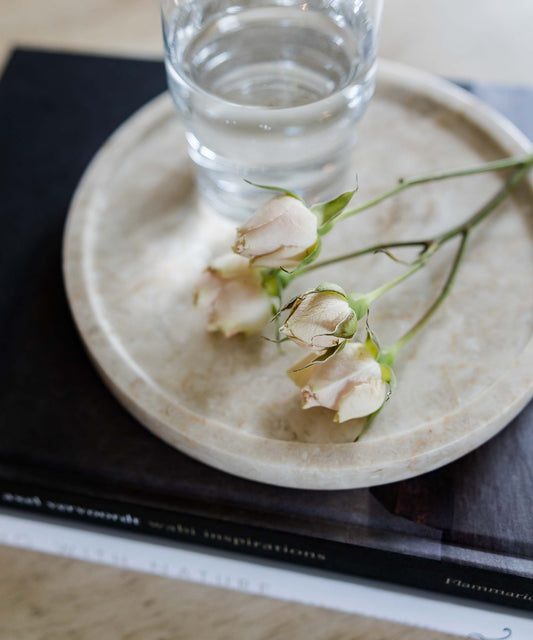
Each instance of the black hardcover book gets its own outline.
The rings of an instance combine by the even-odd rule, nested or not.
[[[8,506],[231,550],[533,610],[533,516],[531,482],[533,451],[533,404],[528,407],[509,427],[481,448],[450,465],[417,478],[370,489],[327,491],[283,489],[234,477],[200,463],[167,446],[136,422],[110,394],[87,359],[69,312],[61,276],[62,231],[71,196],[86,165],[103,142],[126,117],[165,88],[164,66],[159,62],[126,60],[22,50],[15,52],[0,83],[0,223],[2,246],[0,257],[1,378],[0,389],[0,503]],[[533,132],[533,90],[471,85],[467,87],[503,111],[531,136]]]

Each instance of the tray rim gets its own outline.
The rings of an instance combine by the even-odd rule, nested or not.
[[[133,113],[108,139],[93,158],[82,177],[71,201],[63,238],[63,272],[68,300],[76,326],[91,360],[108,387],[126,409],[153,433],[184,453],[225,471],[253,480],[286,487],[316,489],[344,489],[373,486],[412,477],[447,464],[481,445],[506,426],[533,396],[533,384],[523,382],[531,377],[528,364],[533,355],[533,335],[510,368],[491,385],[458,409],[448,414],[447,420],[459,413],[470,412],[471,419],[478,418],[480,426],[463,434],[460,438],[425,451],[416,458],[393,457],[378,466],[356,464],[353,452],[356,446],[359,454],[376,447],[379,441],[352,443],[308,443],[283,441],[235,431],[214,419],[198,416],[147,381],[120,355],[120,347],[100,324],[90,292],[84,284],[84,248],[87,240],[82,233],[85,212],[93,190],[106,170],[142,132],[144,136],[174,109],[169,94],[164,92]],[[519,129],[503,116],[468,92],[443,79],[395,62],[379,60],[377,81],[428,96],[454,111],[485,132],[507,153],[516,154],[531,151],[533,145]],[[487,419],[487,405],[480,407],[480,402],[494,387],[498,387],[500,412]],[[337,467],[334,473],[328,467],[326,479],[323,466],[333,451]],[[169,425],[173,412],[179,407],[179,418],[187,420],[187,424]],[[533,176],[526,179],[533,199]],[[235,438],[246,452],[236,452]],[[130,384],[137,383],[135,395],[130,392]],[[280,452],[292,454],[290,463]],[[85,292],[84,300],[79,298],[80,288]],[[212,423],[216,432],[205,428]],[[429,423],[423,423],[417,430],[423,429]]]

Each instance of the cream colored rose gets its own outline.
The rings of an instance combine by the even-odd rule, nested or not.
[[[251,268],[247,259],[230,252],[218,258],[204,272],[195,290],[195,306],[208,312],[208,331],[220,331],[228,338],[240,332],[249,335],[259,332],[270,320],[274,311],[271,299],[264,290],[262,286],[261,276],[258,270]]]
[[[324,362],[302,369],[315,358],[317,354],[311,354],[296,365],[293,370],[288,372],[289,376],[301,390],[302,398],[302,408],[307,409],[318,405],[336,411],[334,421],[341,422],[370,415],[379,409],[385,401],[387,392],[387,384],[383,381],[381,367],[362,343],[348,342],[342,350]]]
[[[334,347],[353,335],[357,327],[357,318],[355,313],[348,303],[347,297],[338,291],[320,291],[308,292],[296,300],[291,309],[288,317],[280,329],[280,333],[292,339],[301,346],[318,351]]]
[[[274,268],[294,268],[308,255],[313,251],[318,240],[317,225],[317,218],[302,202],[292,196],[282,195],[273,198],[260,207],[252,217],[237,230],[237,238],[233,250],[237,253],[250,259],[253,265]]]

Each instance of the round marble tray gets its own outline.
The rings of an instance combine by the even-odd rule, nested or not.
[[[225,338],[205,333],[206,318],[192,306],[192,292],[196,279],[212,257],[228,249],[234,232],[233,225],[199,205],[181,127],[169,98],[165,94],[138,112],[106,143],[87,170],[72,203],[65,234],[64,269],[68,296],[76,323],[94,363],[116,397],[146,427],[173,446],[206,463],[247,478],[288,487],[334,489],[376,485],[417,475],[452,461],[480,445],[504,427],[532,396],[533,264],[532,182],[524,183],[493,217],[475,230],[453,292],[437,316],[397,359],[398,388],[368,433],[356,445],[352,441],[360,426],[358,420],[336,425],[327,409],[300,410],[298,394],[284,373],[302,354],[291,344],[280,355],[275,346],[260,338]],[[359,202],[390,187],[400,176],[420,175],[435,170],[464,167],[530,149],[530,144],[510,123],[462,91],[435,77],[394,64],[381,62],[376,95],[359,128],[359,143],[353,154],[353,178],[359,177]],[[502,175],[488,174],[419,186],[341,225],[327,237],[328,252],[353,250],[381,240],[427,237],[467,217],[501,185]],[[443,283],[455,246],[445,247],[425,269],[380,300],[372,310],[371,323],[384,344],[397,338],[423,313]],[[315,272],[299,289],[334,280],[349,290],[368,291],[404,268],[381,254]]]

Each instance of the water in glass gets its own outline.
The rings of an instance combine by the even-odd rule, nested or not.
[[[280,186],[299,192],[309,202],[327,197],[337,192],[346,180],[343,173],[355,136],[355,124],[362,115],[373,92],[376,38],[375,27],[362,1],[317,0],[304,3],[287,0],[232,3],[231,1],[187,0],[175,2],[172,11],[163,14],[166,51],[166,66],[170,91],[184,121],[190,154],[198,168],[197,176],[200,191],[220,212],[242,220],[265,198],[265,193],[247,184],[245,179],[258,183]]]

